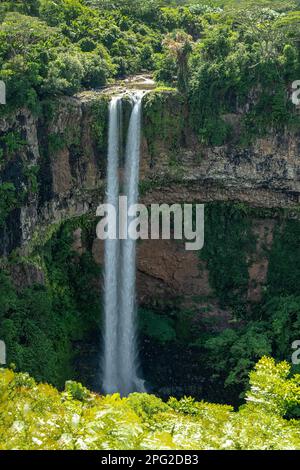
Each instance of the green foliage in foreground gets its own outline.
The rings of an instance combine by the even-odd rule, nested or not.
[[[284,419],[290,408],[300,403],[300,374],[289,378],[290,366],[284,362],[276,364],[274,359],[263,357],[250,375],[250,389],[246,398],[247,402],[236,412],[228,406],[196,402],[191,398],[186,397],[179,401],[171,397],[166,404],[155,396],[136,393],[122,399],[117,395],[103,397],[91,393],[80,384],[73,382],[66,382],[65,392],[60,393],[50,385],[38,384],[27,374],[16,374],[10,370],[0,369],[0,450],[17,449],[151,449],[229,449],[233,450],[246,449],[300,449],[300,421]]]

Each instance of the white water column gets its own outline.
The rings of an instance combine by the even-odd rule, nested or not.
[[[108,394],[116,392],[118,382],[118,281],[120,240],[105,240],[104,273],[104,346],[103,369],[103,389]],[[118,213],[119,181],[120,130],[119,127],[122,102],[121,97],[115,97],[110,101],[109,116],[108,160],[107,163],[107,185],[106,202],[113,205]]]
[[[105,305],[103,387],[106,393],[120,393],[123,397],[135,391],[145,392],[143,380],[139,379],[137,371],[138,367],[136,305],[136,241],[128,238],[124,240],[105,240]],[[143,92],[137,92],[131,95],[133,106],[128,130],[125,159],[125,176],[123,194],[127,196],[128,208],[138,202],[139,171],[141,135],[141,117]],[[118,173],[120,154],[120,126],[121,98],[113,98],[110,108],[108,157],[107,182],[107,202],[118,208],[119,184],[119,177]],[[127,230],[132,218],[128,217]]]

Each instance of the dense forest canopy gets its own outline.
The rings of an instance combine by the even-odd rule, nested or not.
[[[230,1],[219,2],[139,0],[108,2],[104,0],[34,0],[2,2],[0,6],[0,55],[1,77],[7,84],[9,105],[36,107],[39,99],[60,93],[72,94],[84,88],[98,88],[117,78],[146,71],[154,73],[157,81],[166,84],[174,84],[177,76],[179,88],[190,93],[191,103],[195,110],[195,126],[202,122],[201,138],[218,142],[228,136],[228,131],[218,118],[220,111],[232,106],[238,100],[240,105],[259,82],[263,82],[265,88],[276,87],[270,91],[273,100],[274,124],[288,120],[284,92],[285,83],[299,76],[299,2],[289,1]],[[207,124],[203,115],[207,108],[211,108],[211,100],[215,101],[215,117]],[[177,48],[177,55],[173,54],[166,37],[173,41],[173,50]],[[213,135],[212,129],[217,122],[220,128],[218,135]]]

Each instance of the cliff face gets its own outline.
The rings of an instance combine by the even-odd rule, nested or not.
[[[1,165],[0,180],[12,182],[18,192],[25,192],[25,197],[15,210],[8,216],[0,237],[1,254],[8,254],[12,249],[30,244],[33,238],[43,233],[46,227],[61,220],[95,211],[97,204],[102,203],[106,163],[107,113],[108,96],[103,94],[87,94],[74,98],[64,98],[44,107],[43,117],[36,117],[26,110],[21,110],[9,117],[0,119],[0,134],[4,139],[7,134],[20,139],[20,145],[10,151],[7,163]],[[233,145],[211,148],[199,145],[195,136],[190,129],[186,106],[175,92],[158,93],[153,92],[145,97],[141,173],[141,200],[147,203],[158,202],[201,202],[230,200],[246,202],[260,207],[294,207],[299,203],[300,191],[300,133],[294,134],[272,135],[264,139],[259,139],[250,148],[241,148]],[[37,188],[33,192],[28,180],[28,170],[36,168]]]
[[[17,193],[22,195],[18,204],[9,213],[0,230],[0,247],[2,256],[19,247],[23,254],[29,253],[33,245],[42,243],[51,233],[51,228],[63,220],[89,213],[94,215],[98,204],[103,202],[105,179],[108,123],[108,94],[85,93],[75,98],[63,98],[51,103],[45,103],[40,117],[33,116],[28,110],[20,110],[9,117],[3,117],[0,121],[1,142],[7,163],[1,165],[0,180],[12,182]],[[208,148],[200,144],[191,130],[191,124],[186,105],[177,92],[158,92],[152,91],[144,99],[143,131],[140,185],[141,201],[147,203],[169,203],[225,201],[248,203],[252,206],[267,208],[297,208],[300,198],[300,134],[285,133],[260,139],[246,149],[232,143],[222,147]],[[158,304],[161,299],[183,296],[185,305],[194,295],[207,296],[211,294],[212,288],[209,283],[209,273],[204,263],[200,266],[197,254],[185,252],[184,247],[171,241],[148,241],[140,244],[138,273],[140,303],[150,304],[153,296]],[[249,270],[249,300],[259,300],[261,289],[267,275],[267,260],[254,261]],[[274,219],[257,222],[254,218],[253,225],[258,232],[258,249],[266,230],[272,238]],[[235,124],[234,130],[238,136],[240,115],[231,115],[223,117]],[[9,147],[6,136],[10,136],[20,144]],[[94,255],[99,259],[96,240]]]
[[[144,176],[157,183],[160,195],[156,196],[156,190],[151,192],[148,199],[160,198],[167,202],[182,201],[194,201],[231,200],[247,202],[252,205],[263,207],[292,207],[299,203],[300,185],[300,132],[294,133],[287,131],[279,135],[271,134],[263,139],[258,139],[247,147],[241,147],[238,143],[242,114],[224,115],[223,119],[231,123],[234,133],[230,144],[220,147],[208,147],[199,144],[190,127],[191,121],[185,104],[181,102],[179,96],[170,93],[159,106],[160,96],[146,96],[144,129],[146,138],[144,142],[143,161]],[[159,182],[165,180],[169,181],[169,185],[160,185]],[[180,181],[180,190],[176,189]]]
[[[211,281],[211,274],[206,262],[198,252],[186,251],[184,243],[172,240],[144,240],[138,243],[137,258],[137,281],[138,301],[139,305],[160,310],[177,308],[183,311],[190,311],[196,314],[202,311],[201,316],[216,320],[214,327],[222,329],[229,326],[232,319],[231,308],[220,308],[218,299],[218,295]],[[264,288],[267,282],[269,263],[269,253],[272,249],[276,219],[266,218],[252,218],[250,229],[255,238],[253,249],[247,253],[247,288],[239,300],[253,304],[259,303],[262,299]],[[92,249],[93,257],[97,264],[103,265],[104,246],[102,241],[95,238]],[[83,250],[82,240],[78,241],[78,232],[74,231],[74,248],[80,256]],[[216,230],[223,229],[216,226]]]
[[[51,227],[63,220],[88,213],[95,214],[97,205],[103,201],[105,178],[108,120],[108,94],[86,93],[74,98],[62,98],[50,104],[45,103],[40,117],[36,117],[26,110],[21,110],[0,120],[0,136],[7,162],[1,164],[0,181],[12,182],[18,195],[22,193],[22,198],[13,210],[8,213],[0,234],[0,248],[2,257],[18,247],[24,255],[29,252],[34,244],[42,244],[51,231]],[[259,139],[246,149],[232,144],[222,147],[208,148],[199,144],[190,127],[190,121],[186,105],[176,92],[158,92],[152,91],[144,99],[143,132],[141,169],[141,201],[149,204],[157,202],[164,203],[225,201],[245,202],[256,207],[297,209],[300,199],[300,134],[286,133]],[[139,246],[139,266],[140,300],[147,299],[151,290],[158,298],[167,294],[208,295],[211,291],[205,266],[201,269],[196,255],[184,251],[183,247],[167,241],[154,242],[148,241]],[[260,261],[251,267],[250,277],[253,281],[249,288],[249,298],[259,297],[260,285],[266,276],[266,262]],[[240,115],[224,116],[233,122],[238,134]],[[9,146],[5,139],[8,134],[20,143],[16,146]],[[273,221],[266,221],[271,233]],[[260,233],[262,239],[264,230],[263,226]],[[184,288],[187,278],[188,288]]]
[[[0,182],[8,181],[14,184],[17,194],[23,193],[22,201],[14,211],[9,214],[2,229],[0,246],[2,255],[6,255],[19,246],[24,248],[32,242],[34,237],[41,236],[49,225],[71,217],[81,215],[92,209],[94,193],[101,194],[103,185],[107,126],[107,100],[102,96],[89,102],[73,98],[64,98],[44,107],[42,117],[35,117],[26,110],[20,110],[8,118],[2,118],[0,122],[0,132],[3,138],[4,155],[8,161],[0,170]],[[9,153],[5,139],[8,134],[21,142],[18,148]],[[27,171],[34,171],[36,182],[34,190],[30,184]]]

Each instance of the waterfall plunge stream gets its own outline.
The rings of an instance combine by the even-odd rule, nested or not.
[[[109,394],[118,392],[123,396],[136,391],[145,392],[143,382],[138,378],[137,369],[136,322],[136,241],[129,238],[120,240],[117,236],[117,240],[105,240],[105,276],[104,281],[105,313],[104,336],[103,381],[104,392]],[[123,192],[127,197],[128,207],[137,203],[138,197],[139,170],[141,131],[141,116],[143,92],[132,93],[133,106],[128,131],[125,158],[125,175]],[[112,204],[115,208],[118,217],[118,205],[120,189],[119,176],[119,164],[121,152],[121,133],[122,97],[114,97],[110,103],[109,116],[109,135],[107,173],[107,203]],[[127,228],[130,222],[130,217],[128,217]]]

